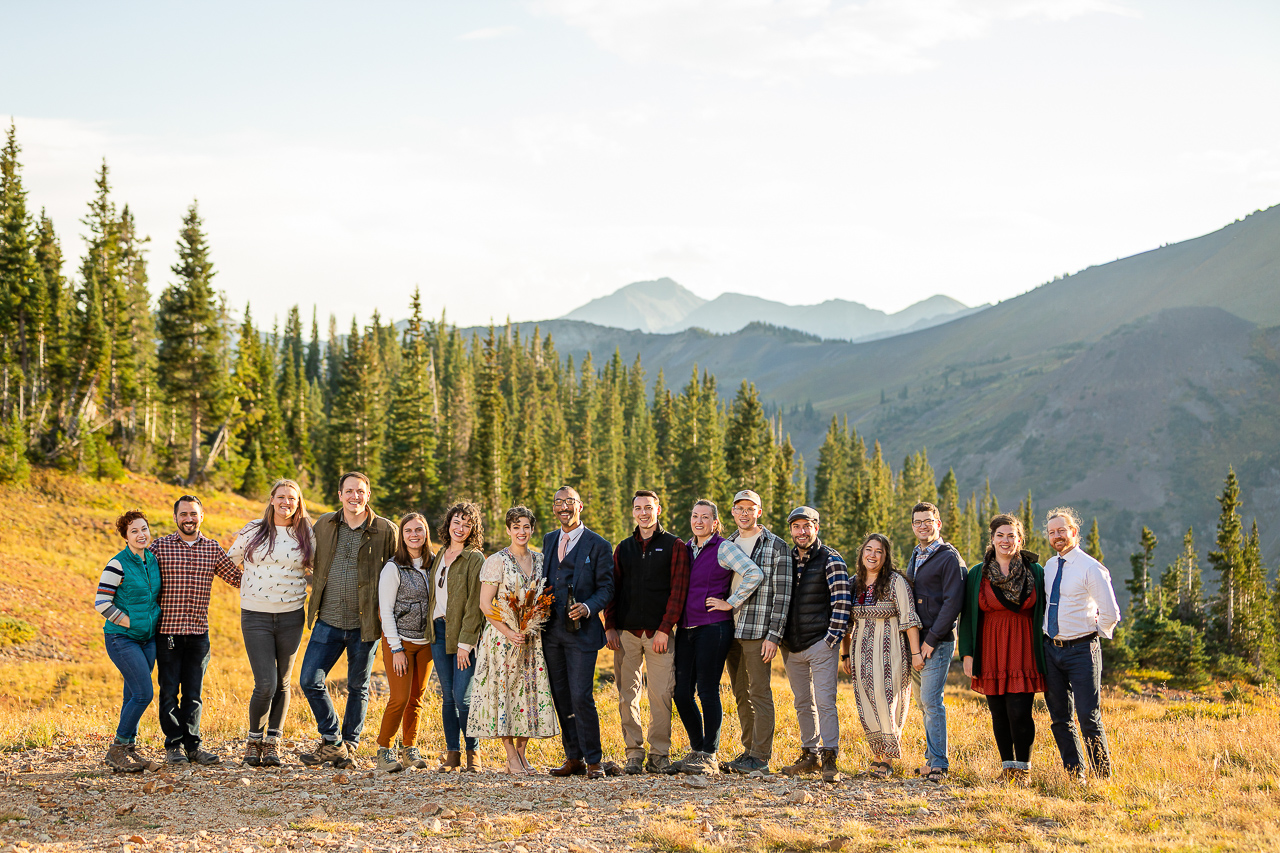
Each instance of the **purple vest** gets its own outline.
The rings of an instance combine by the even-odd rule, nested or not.
[[[729,596],[733,576],[732,572],[720,566],[718,559],[718,547],[725,540],[718,534],[713,534],[691,564],[687,601],[679,625],[686,628],[703,626],[732,620],[734,613],[725,611],[708,611],[705,600],[711,597],[725,599]],[[691,550],[695,540],[691,539],[689,543]]]

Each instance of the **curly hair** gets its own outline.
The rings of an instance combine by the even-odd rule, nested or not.
[[[127,539],[129,526],[136,520],[141,519],[147,522],[149,528],[149,521],[144,513],[140,510],[136,509],[132,509],[119,516],[115,522],[116,529],[122,538]]]
[[[510,528],[522,518],[526,519],[530,522],[530,526],[536,529],[536,517],[532,510],[523,505],[518,505],[508,510],[505,515],[505,527]]]
[[[892,545],[887,537],[879,533],[871,533],[865,539],[857,551],[855,565],[856,569],[853,586],[853,600],[855,604],[859,602],[867,590],[867,570],[863,562],[863,552],[872,541],[879,543],[885,552],[885,557],[874,586],[874,598],[876,602],[886,600],[890,594],[890,586],[892,575],[896,570],[893,559]]]
[[[484,529],[481,508],[474,502],[459,502],[449,507],[445,514],[439,530],[439,536],[443,547],[448,547],[452,541],[450,533],[450,528],[453,518],[460,515],[471,522],[472,528],[463,545],[464,550],[469,549],[482,549],[484,540]]]

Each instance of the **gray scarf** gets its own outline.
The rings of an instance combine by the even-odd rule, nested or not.
[[[1021,552],[1015,554],[1011,560],[1007,577],[1002,573],[993,551],[984,561],[984,574],[1001,604],[1013,612],[1019,612],[1034,588],[1031,573],[1023,560]]]

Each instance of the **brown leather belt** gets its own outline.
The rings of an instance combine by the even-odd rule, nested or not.
[[[1046,642],[1060,648],[1068,648],[1083,644],[1090,642],[1098,637],[1097,633],[1095,632],[1081,637],[1065,640],[1061,640],[1050,638],[1046,633],[1045,638]]]

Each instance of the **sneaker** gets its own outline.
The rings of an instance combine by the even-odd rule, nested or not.
[[[665,755],[655,755],[651,753],[644,765],[644,769],[646,773],[657,774],[666,774],[671,764],[669,757]]]
[[[104,758],[105,763],[116,773],[128,773],[141,772],[146,766],[138,760],[136,754],[128,748],[130,745],[114,741],[109,748]]]
[[[282,761],[279,755],[278,746],[278,738],[270,737],[263,740],[260,748],[261,766],[268,767],[278,767],[282,766]]]
[[[346,746],[343,742],[331,742],[320,740],[312,752],[300,754],[301,761],[307,766],[320,766],[328,762],[336,767],[336,762],[347,757]]]
[[[720,770],[725,773],[736,772],[733,768],[733,766],[747,760],[750,756],[744,751],[735,758],[726,762],[720,762],[719,765]]]
[[[245,749],[242,761],[245,765],[253,767],[261,766],[262,762],[263,744],[263,739],[248,738],[246,740]],[[186,760],[184,754],[183,761]],[[170,753],[177,751],[171,750]]]
[[[188,764],[189,760],[184,750],[178,747],[166,749],[166,763],[171,764]]]
[[[834,748],[825,748],[820,751],[820,760],[822,780],[826,783],[837,783],[842,780],[842,776],[838,769],[837,762],[837,750]]]
[[[396,758],[394,751],[388,747],[379,747],[377,752],[376,767],[377,770],[388,772],[398,772],[403,770],[404,766]],[[335,762],[335,767],[338,766]]]
[[[758,771],[764,773],[768,773],[768,763],[760,759],[750,756],[745,755],[729,763],[729,772],[737,773],[745,775]]]
[[[208,766],[220,764],[221,758],[214,753],[198,748],[194,749],[187,749],[186,754],[187,762],[204,766]]]
[[[427,769],[428,764],[422,757],[419,751],[416,747],[407,747],[402,749],[399,758],[401,764],[406,768],[413,767],[419,769]]]
[[[638,775],[644,772],[644,755],[628,757],[624,768],[625,775]]]
[[[791,765],[781,768],[781,773],[789,777],[808,775],[818,772],[820,765],[819,755],[815,750],[803,749],[798,759]]]
[[[701,775],[712,776],[722,774],[722,765],[714,753],[701,752],[697,769],[697,773]]]

